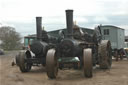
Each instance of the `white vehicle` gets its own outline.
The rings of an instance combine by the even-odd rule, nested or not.
[[[4,50],[2,49],[0,49],[0,55],[4,55]]]

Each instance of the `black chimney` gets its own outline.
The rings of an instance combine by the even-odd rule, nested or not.
[[[42,34],[42,17],[36,17],[36,23],[37,35],[37,40],[41,40]]]
[[[66,17],[67,29],[67,37],[72,38],[73,32],[73,10],[66,10]]]

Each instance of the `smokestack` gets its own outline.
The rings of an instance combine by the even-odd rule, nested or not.
[[[42,34],[42,17],[36,17],[36,24],[37,36],[37,40],[41,40]]]
[[[67,37],[72,38],[73,38],[72,34],[73,36],[73,10],[66,10],[66,18],[67,30]]]

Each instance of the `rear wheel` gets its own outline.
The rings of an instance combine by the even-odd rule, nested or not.
[[[32,65],[28,63],[25,61],[26,57],[26,56],[25,52],[20,52],[19,55],[19,57],[17,57],[18,62],[18,66],[19,66],[21,72],[27,72],[31,70]]]
[[[100,68],[103,69],[109,69],[111,67],[112,61],[111,49],[111,45],[110,41],[106,40],[102,40],[100,46],[99,47],[100,61]]]
[[[83,64],[84,68],[83,66],[84,70],[84,76],[88,78],[91,78],[93,76],[92,73],[92,66],[93,68],[92,61],[92,50],[88,48],[89,49],[84,49],[83,52]]]
[[[52,79],[56,78],[58,71],[58,64],[57,57],[55,55],[55,49],[51,49],[49,50],[48,50],[46,58],[46,66],[47,74],[50,79]]]

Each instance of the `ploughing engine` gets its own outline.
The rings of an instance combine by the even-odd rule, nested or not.
[[[46,31],[44,30],[42,30],[42,17],[36,17],[36,21],[37,35],[37,39],[32,42],[33,43],[29,45],[28,50],[20,52],[19,53],[16,57],[16,62],[19,67],[21,71],[22,72],[26,72],[30,71],[32,66],[35,66],[41,64],[44,66],[46,65],[46,56],[48,49],[52,48],[56,45],[51,41],[57,39],[53,37],[48,35]]]
[[[46,57],[46,68],[48,77],[52,79],[55,78],[56,78],[58,71],[58,59],[72,57],[77,57],[79,58],[81,67],[83,67],[84,71],[85,78],[86,77],[92,77],[92,73],[93,67],[94,66],[97,64],[100,65],[100,68],[105,69],[107,69],[111,67],[112,58],[111,55],[111,45],[110,41],[106,40],[101,40],[102,34],[101,36],[100,28],[98,27],[95,28],[94,33],[92,36],[86,33],[82,32],[82,30],[78,27],[73,25],[73,10],[66,10],[66,16],[67,30],[67,34],[65,36],[57,46],[57,48],[53,48],[48,50]]]

